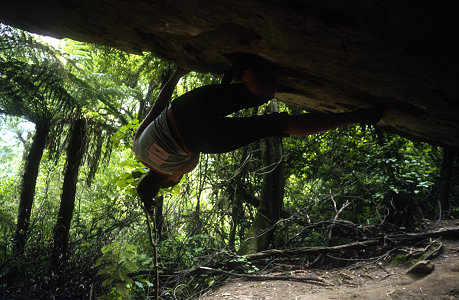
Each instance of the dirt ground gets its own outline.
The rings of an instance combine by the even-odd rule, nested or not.
[[[438,299],[459,299],[459,240],[441,240],[444,246],[441,254],[431,260],[434,265],[434,271],[423,277],[413,278],[406,274],[408,268],[377,264],[353,269],[347,268],[324,271],[320,270],[293,270],[290,275],[299,276],[308,276],[315,275],[322,279],[324,285],[294,281],[271,280],[267,281],[250,281],[242,279],[234,279],[230,280],[222,286],[203,295],[199,300],[228,300],[232,299],[249,300],[264,300],[273,299],[298,300],[357,299],[385,300],[392,299],[414,299],[419,300]]]

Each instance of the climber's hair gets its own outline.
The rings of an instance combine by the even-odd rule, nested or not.
[[[141,200],[145,208],[149,214],[151,214],[154,206],[156,206],[157,202],[155,198],[159,192],[161,187],[165,187],[163,183],[166,178],[166,176],[157,173],[151,170],[149,170],[145,176],[141,179],[136,189]]]

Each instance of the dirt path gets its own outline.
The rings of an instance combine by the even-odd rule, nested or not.
[[[313,270],[301,270],[295,271],[290,275],[301,276],[316,275],[324,279],[327,286],[320,286],[308,283],[289,281],[258,281],[232,280],[223,286],[215,290],[207,292],[200,300],[233,299],[248,300],[274,300],[281,299],[292,300],[365,299],[373,300],[384,299],[413,299],[420,300],[459,299],[459,241],[442,241],[444,245],[443,253],[431,261],[436,269],[430,274],[419,279],[414,279],[406,275],[407,268],[392,267],[376,265],[353,270],[347,269],[337,269],[326,272]]]

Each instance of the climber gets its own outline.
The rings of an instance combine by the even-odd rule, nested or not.
[[[138,194],[147,211],[150,215],[154,206],[159,204],[154,199],[160,188],[170,187],[178,183],[184,174],[193,170],[197,165],[200,153],[221,153],[228,152],[261,139],[272,136],[305,136],[352,123],[359,122],[373,124],[379,120],[382,115],[381,109],[368,109],[336,114],[308,113],[293,115],[282,113],[274,113],[266,115],[246,117],[225,117],[241,109],[258,106],[273,98],[274,92],[272,81],[265,73],[254,69],[239,71],[241,83],[231,84],[207,85],[188,92],[177,98],[169,105],[173,91],[180,78],[188,72],[178,67],[176,71],[162,89],[154,105],[135,133],[133,149],[137,158],[150,169],[140,181],[137,187]],[[223,80],[229,81],[226,75]]]

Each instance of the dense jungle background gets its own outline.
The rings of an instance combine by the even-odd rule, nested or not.
[[[384,237],[398,232],[427,230],[426,224],[459,217],[459,163],[455,150],[406,139],[370,126],[354,125],[303,138],[270,138],[227,154],[201,156],[200,164],[175,187],[161,192],[162,206],[156,209],[153,220],[147,219],[135,191],[136,184],[147,169],[136,160],[131,149],[133,134],[153,103],[162,86],[175,70],[174,66],[147,53],[135,55],[106,47],[67,40],[53,41],[0,24],[0,297],[96,299],[144,299],[152,296],[167,299],[194,299],[226,278],[228,274],[206,270],[220,270],[257,275],[270,264],[252,261],[250,254],[269,249],[283,251],[308,247],[329,247]],[[175,96],[205,84],[219,83],[221,78],[215,75],[190,72],[180,81]],[[298,256],[294,263],[323,268],[348,263],[320,254]],[[284,111],[293,114],[302,111],[273,99],[268,105],[238,114],[247,115]],[[387,253],[388,242],[381,246],[371,245],[367,253]],[[341,253],[343,259],[363,256],[361,248],[358,253]]]

